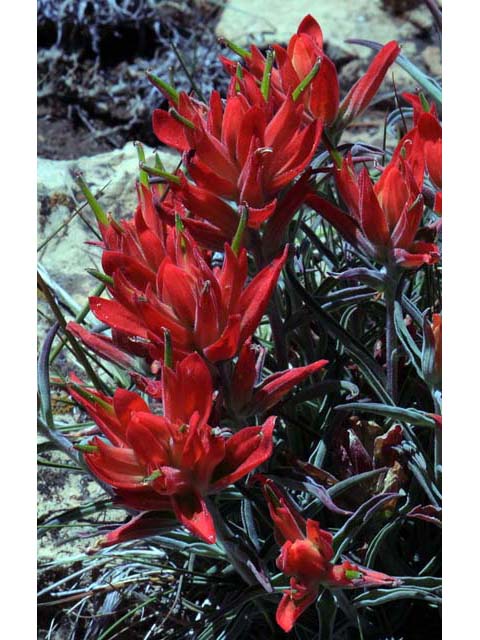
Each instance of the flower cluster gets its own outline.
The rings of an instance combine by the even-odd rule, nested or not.
[[[310,519],[305,520],[278,487],[270,480],[261,477],[260,480],[274,526],[276,540],[282,546],[276,565],[285,575],[290,577],[290,589],[285,592],[277,610],[277,621],[281,628],[288,632],[292,629],[297,619],[316,599],[320,587],[349,589],[373,586],[390,586],[400,583],[397,579],[380,572],[370,570],[345,560],[340,564],[333,564],[334,553],[332,533],[322,530],[318,522]]]
[[[161,386],[164,415],[156,415],[137,393],[118,389],[112,399],[92,390],[86,390],[77,384],[70,387],[70,393],[88,412],[111,444],[96,436],[86,448],[85,459],[92,472],[103,481],[115,488],[118,498],[126,505],[142,511],[170,508],[181,523],[195,535],[209,543],[215,542],[216,537],[214,525],[204,497],[216,492],[241,478],[269,458],[273,447],[272,436],[275,418],[269,418],[263,426],[245,427],[226,440],[219,429],[210,427],[208,421],[212,409],[213,387],[210,373],[206,364],[196,352],[187,356],[174,370],[164,365]]]
[[[357,176],[351,154],[343,160],[341,167],[334,170],[338,191],[348,208],[347,214],[320,195],[313,194],[308,197],[309,204],[338,229],[350,243],[378,262],[385,264],[393,263],[403,268],[416,268],[424,264],[433,264],[439,260],[438,248],[435,244],[416,239],[424,211],[424,198],[421,191],[421,187],[415,179],[412,163],[407,160],[402,153],[397,153],[383,170],[378,181],[373,185],[368,170],[364,168]]]
[[[279,320],[279,299],[287,281],[282,274],[295,249],[285,241],[290,222],[303,205],[323,216],[354,249],[397,283],[400,273],[439,261],[439,249],[422,226],[428,201],[433,213],[441,210],[441,128],[436,110],[415,94],[405,96],[413,107],[413,127],[401,138],[387,165],[357,171],[357,159],[351,151],[342,156],[336,147],[344,129],[368,106],[400,50],[395,41],[380,49],[367,71],[341,101],[336,67],[324,52],[322,31],[314,19],[307,15],[285,49],[277,44],[265,56],[255,47],[239,51],[242,62],[222,59],[231,78],[226,98],[213,91],[208,104],[175,89],[149,72],[149,78],[168,100],[168,107],[153,112],[153,129],[160,142],[181,152],[183,166],[174,173],[141,162],[137,209],[132,220],[117,221],[95,205],[101,236],[103,274],[99,274],[109,296],[89,298],[90,310],[110,332],[109,336],[86,330],[80,323],[70,322],[67,329],[94,352],[127,370],[137,391],[118,388],[111,397],[71,376],[68,391],[96,423],[96,436],[79,447],[91,472],[110,490],[117,502],[139,513],[107,537],[102,544],[111,544],[181,525],[204,542],[213,543],[219,538],[217,499],[228,486],[243,481],[255,469],[266,475],[276,445],[275,416],[269,414],[299,385],[328,366],[328,360],[308,358],[305,367],[277,366],[278,362],[298,361],[286,338],[286,324]],[[276,566],[291,580],[277,610],[277,623],[288,632],[300,614],[316,599],[321,585],[330,589],[396,585],[396,578],[344,561],[335,565],[332,535],[312,519],[304,519],[281,489],[261,474],[262,489],[280,552]],[[381,464],[402,470],[393,451],[402,442],[403,432],[395,427],[375,439],[375,454],[367,453],[352,430],[347,456],[354,467],[363,455],[368,460],[362,471],[371,471]],[[331,161],[323,170],[337,188],[337,203],[319,191],[313,163],[323,145]],[[436,389],[439,375],[439,319],[434,315],[426,377]],[[265,329],[276,349],[273,357],[258,334]]]

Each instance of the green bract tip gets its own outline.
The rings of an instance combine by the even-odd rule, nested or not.
[[[104,225],[108,225],[109,221],[105,212],[92,193],[88,187],[85,181],[81,175],[77,173],[76,181],[81,190],[84,195],[96,218],[99,223]]]

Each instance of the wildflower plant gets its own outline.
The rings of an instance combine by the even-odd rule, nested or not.
[[[417,615],[435,626],[440,605],[441,417],[441,317],[440,272],[441,155],[440,88],[404,57],[395,41],[379,47],[365,74],[341,97],[335,64],[324,52],[321,27],[307,15],[285,48],[276,44],[265,52],[225,42],[231,53],[221,60],[231,80],[225,97],[214,91],[207,102],[193,91],[181,92],[151,71],[146,76],[168,101],[168,108],[153,111],[153,129],[159,142],[181,152],[178,170],[168,173],[158,159],[149,165],[140,143],[137,211],[118,220],[104,210],[80,175],[77,180],[98,222],[99,269],[91,273],[101,282],[82,314],[69,319],[42,276],[38,283],[57,320],[47,335],[39,359],[40,431],[52,446],[71,458],[70,468],[98,480],[105,493],[104,500],[41,521],[41,532],[95,515],[88,535],[96,537],[78,572],[64,578],[72,589],[61,591],[92,615],[100,608],[104,616],[83,626],[84,638],[142,637],[213,638],[285,637],[308,638],[407,637]],[[398,95],[388,121],[401,124],[397,139],[381,148],[341,142],[344,130],[368,108],[395,61],[412,74],[419,86],[416,93]],[[61,430],[52,411],[51,385],[63,389],[89,420]],[[55,369],[55,357],[67,346],[75,358],[68,372]],[[86,576],[95,571],[95,589],[86,586]],[[115,523],[100,524],[113,510]],[[113,602],[108,584],[116,584]]]

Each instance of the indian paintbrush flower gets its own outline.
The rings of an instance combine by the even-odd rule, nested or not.
[[[407,132],[400,142],[398,146],[416,169],[416,179],[419,185],[423,185],[423,178],[426,170],[435,191],[435,197],[433,207],[434,211],[441,214],[442,186],[442,128],[434,105],[429,106],[424,97],[404,92],[403,97],[413,106],[413,128]]]
[[[425,381],[434,388],[441,388],[442,378],[442,318],[441,314],[433,314],[431,323],[425,316],[423,327],[423,339],[421,359],[422,367],[422,371]]]
[[[245,427],[227,439],[218,428],[213,428],[207,423],[212,409],[213,386],[209,368],[197,353],[188,356],[174,369],[164,365],[162,373],[162,393],[163,415],[153,413],[145,401],[136,393],[118,388],[112,399],[97,391],[86,389],[74,381],[69,387],[70,393],[95,421],[104,437],[95,436],[84,450],[85,460],[93,474],[115,490],[119,501],[126,506],[143,511],[172,511],[180,522],[195,535],[209,543],[215,542],[216,536],[214,524],[205,501],[207,495],[217,493],[227,486],[239,480],[270,457],[273,445],[272,436],[275,418],[271,417],[261,426]]]
[[[293,182],[309,164],[318,145],[322,130],[322,122],[315,122],[305,125],[302,120],[303,106],[287,98],[278,110],[274,111],[270,102],[266,102],[259,91],[252,102],[240,93],[229,95],[224,104],[216,91],[212,93],[208,110],[196,108],[193,100],[184,93],[180,94],[178,110],[188,123],[180,122],[170,113],[159,110],[154,111],[153,122],[154,132],[160,141],[184,152],[184,160],[189,173],[196,185],[221,198],[259,211],[249,217],[249,225],[254,228],[274,211],[274,200],[282,189]]]
[[[234,367],[229,392],[230,400],[229,404],[231,409],[236,416],[248,416],[264,412],[273,407],[298,384],[328,364],[328,360],[320,360],[306,366],[294,368],[272,374],[257,384],[260,377],[264,356],[264,349],[253,344],[251,340],[247,340],[240,351],[238,359]]]
[[[357,565],[345,560],[340,564],[334,564],[333,535],[321,528],[318,522],[310,519],[305,520],[296,510],[293,504],[271,480],[259,476],[262,487],[274,525],[276,540],[284,540],[276,565],[286,576],[290,577],[290,588],[286,590],[277,609],[276,618],[278,625],[288,633],[293,627],[299,616],[316,600],[320,587],[348,589],[370,587],[395,586],[400,582],[397,578]]]
[[[324,52],[323,43],[323,35],[320,25],[310,14],[301,21],[296,33],[291,38],[286,49],[278,45],[273,45],[276,66],[272,68],[270,79],[270,89],[273,101],[280,105],[289,97],[305,105],[304,118],[308,121],[319,120],[336,131],[343,129],[366,109],[377,91],[389,68],[400,52],[400,46],[394,41],[389,42],[377,53],[363,77],[354,84],[341,102],[339,96],[339,82],[334,64]],[[244,51],[242,56],[245,67],[240,75],[251,75],[259,84],[264,76],[267,60],[256,46],[251,45],[250,52]],[[222,62],[229,73],[233,76],[238,75],[237,64],[223,57]]]
[[[352,156],[348,155],[343,160],[341,168],[333,169],[338,190],[348,210],[348,214],[321,196],[314,194],[307,196],[306,202],[330,222],[349,243],[363,251],[374,260],[383,264],[395,264],[403,268],[417,268],[424,264],[433,264],[439,260],[439,252],[436,244],[416,240],[424,210],[424,202],[421,190],[416,181],[410,164],[398,152],[384,169],[378,181],[373,185],[367,169],[363,168],[358,176],[355,171]]]
[[[105,249],[102,258],[102,267],[109,278],[107,288],[113,299],[90,297],[90,308],[98,319],[111,327],[114,346],[136,356],[146,357],[150,363],[163,361],[165,329],[170,333],[176,361],[197,350],[214,362],[234,357],[241,346],[255,331],[266,309],[282,268],[287,258],[287,248],[247,284],[247,254],[245,249],[234,250],[225,244],[223,266],[211,268],[206,253],[201,251],[187,230],[180,227],[164,229],[154,211],[150,191],[142,185],[141,202],[134,221],[120,226],[115,222],[101,226]]]

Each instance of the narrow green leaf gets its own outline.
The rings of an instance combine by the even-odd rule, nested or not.
[[[292,94],[292,98],[294,102],[297,101],[300,96],[310,84],[320,70],[321,62],[321,58],[317,58],[317,59],[309,73],[305,77],[293,91]]]
[[[245,206],[241,206],[241,213],[239,223],[232,242],[231,247],[234,254],[238,256],[242,245],[244,233],[248,220],[248,208]]]
[[[142,144],[138,140],[134,143],[137,150],[137,154],[139,163],[141,165],[146,163],[146,158],[144,148]],[[140,167],[139,177],[140,183],[147,187],[149,186],[148,174]]]
[[[167,94],[170,99],[176,104],[178,104],[179,98],[179,94],[177,90],[169,84],[151,72],[149,69],[146,73],[148,80],[158,89],[163,93]]]
[[[163,328],[164,336],[164,365],[169,368],[173,368],[173,351],[171,335],[167,328]]]
[[[104,273],[94,269],[88,268],[86,269],[85,269],[88,274],[94,277],[101,282],[108,285],[113,285],[114,282],[112,277]]]
[[[308,306],[314,310],[320,322],[329,335],[339,341],[352,358],[357,364],[368,382],[379,398],[384,402],[393,405],[393,401],[386,390],[386,380],[385,375],[381,368],[371,355],[360,342],[354,338],[334,319],[325,311],[322,307],[306,290],[300,283],[293,272],[291,267],[288,263],[286,266],[286,272],[293,287]]]
[[[361,505],[357,510],[344,524],[337,532],[334,536],[333,546],[336,551],[335,556],[335,561],[347,547],[351,545],[360,531],[381,507],[392,499],[400,497],[399,493],[386,493],[374,496]]]
[[[415,588],[398,587],[398,588],[370,590],[354,599],[353,603],[355,607],[370,607],[379,606],[391,602],[404,599],[413,600],[422,600],[434,604],[441,605],[441,597],[430,590]]]
[[[195,126],[193,122],[187,118],[181,115],[175,108],[171,107],[168,111],[169,114],[178,121],[185,126],[191,129],[195,129]]]
[[[49,526],[66,524],[73,521],[78,521],[95,514],[100,513],[115,506],[111,500],[107,498],[102,498],[102,499],[79,506],[51,516],[47,514],[39,519],[38,524],[41,528]]]
[[[387,471],[387,468],[383,467],[355,475],[340,481],[332,487],[328,489],[329,494],[333,497],[341,494],[355,486],[360,483],[368,481]]]
[[[96,218],[99,223],[104,225],[108,225],[108,218],[105,212],[97,200],[88,187],[86,183],[81,174],[77,174],[76,181],[81,190],[84,195]]]
[[[56,322],[48,331],[39,356],[37,369],[38,385],[38,389],[40,401],[42,417],[50,428],[54,428],[51,400],[49,372],[49,356],[53,341],[60,327],[59,322]]]
[[[147,174],[151,176],[158,177],[165,179],[167,182],[171,182],[176,184],[180,184],[180,178],[173,174],[165,171],[157,167],[152,167],[148,165],[141,161],[139,165],[141,170],[142,170]]]
[[[388,405],[364,402],[356,402],[348,404],[338,405],[334,409],[345,411],[360,411],[398,420],[419,426],[432,427],[436,426],[435,420],[426,413],[417,409],[409,408],[395,407]]]
[[[267,102],[269,97],[270,89],[271,73],[273,65],[275,55],[273,50],[269,49],[266,56],[266,62],[260,87],[263,98]]]
[[[226,45],[232,51],[238,55],[243,58],[251,58],[251,53],[247,50],[236,44],[225,37],[221,36],[218,40],[220,44]]]

